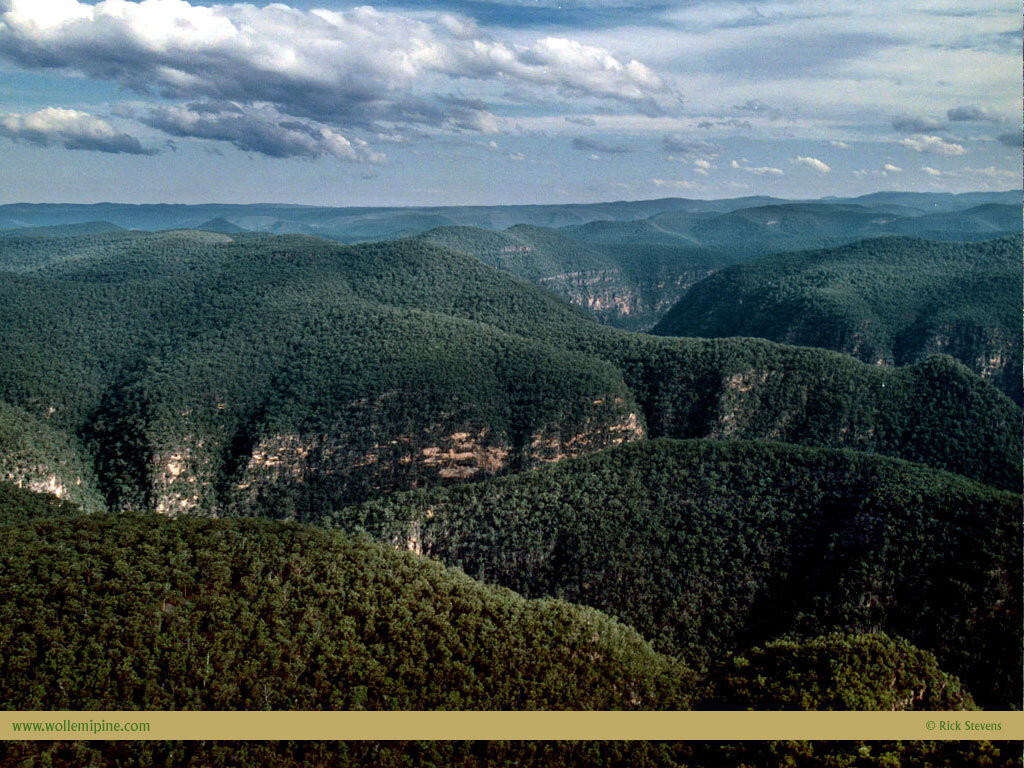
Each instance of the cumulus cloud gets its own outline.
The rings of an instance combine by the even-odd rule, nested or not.
[[[924,166],[920,169],[929,175],[937,177],[942,175],[942,172],[939,170],[928,166]]]
[[[845,142],[836,140],[829,141],[830,146],[841,149],[847,150],[851,148],[851,145]]]
[[[18,141],[23,141],[42,146],[62,146],[67,149],[95,151],[115,154],[154,155],[158,150],[144,148],[138,139],[117,129],[108,122],[91,114],[71,109],[47,108],[30,114],[10,114],[0,115],[0,135]]]
[[[1000,123],[1004,122],[1003,117],[997,112],[975,106],[958,106],[947,111],[947,116],[950,122],[981,122]]]
[[[819,159],[813,157],[801,156],[797,156],[790,161],[795,164],[807,166],[820,173],[827,173],[831,171],[831,167]]]
[[[783,176],[784,172],[779,168],[767,166],[751,166],[747,164],[747,160],[744,158],[742,163],[734,159],[730,163],[731,168],[739,170],[756,175]]]
[[[270,104],[244,106],[234,103],[215,105],[207,103],[196,103],[185,106],[173,106],[154,109],[140,119],[147,124],[175,136],[186,136],[227,142],[244,151],[250,151],[277,158],[302,157],[316,158],[326,156],[346,161],[379,161],[384,159],[384,155],[371,151],[366,142],[360,139],[351,140],[328,127],[308,120],[300,120],[281,113]]]
[[[633,149],[625,145],[609,143],[601,140],[587,137],[578,137],[573,139],[571,146],[574,150],[591,152],[603,154],[624,154],[631,153]]]
[[[698,190],[701,188],[699,184],[686,180],[668,180],[655,178],[650,181],[655,186],[661,188],[665,187],[669,188],[689,190]]]
[[[962,145],[948,141],[942,137],[927,135],[918,137],[910,137],[900,140],[898,143],[903,146],[918,152],[923,152],[949,156],[963,155],[967,152]]]
[[[892,125],[895,130],[904,133],[929,133],[940,130],[944,125],[940,122],[932,119],[907,115],[901,115],[892,119]]]
[[[449,84],[458,80],[553,90],[557,94],[614,101],[647,115],[663,111],[660,99],[675,104],[671,89],[648,67],[636,60],[618,57],[604,49],[561,37],[546,37],[525,45],[495,40],[481,33],[472,21],[449,14],[405,15],[364,6],[341,12],[319,9],[307,11],[280,4],[193,5],[185,0],[106,0],[93,4],[71,0],[0,0],[0,54],[27,69],[67,71],[116,82],[134,91],[194,102],[271,104],[282,113],[343,129],[387,130],[401,124],[483,131],[497,130],[497,121],[481,104],[471,105],[442,99]]]
[[[1024,137],[1021,132],[1017,131],[1017,132],[1012,131],[1003,133],[996,137],[998,142],[1009,147],[1020,148],[1024,141]]]
[[[902,168],[890,163],[883,164],[883,171],[887,172],[896,173],[902,172]]]
[[[693,161],[694,171],[701,175],[708,175],[710,170],[716,169],[716,166],[712,164],[712,162],[706,159],[698,158]]]

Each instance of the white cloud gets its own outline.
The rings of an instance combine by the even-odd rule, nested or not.
[[[143,155],[156,154],[156,150],[145,149],[137,138],[118,130],[107,121],[84,112],[71,109],[48,108],[29,114],[12,114],[0,115],[0,136],[44,146],[60,145],[68,149]]]
[[[328,156],[345,161],[379,162],[384,159],[384,155],[370,150],[366,142],[357,138],[351,140],[329,127],[309,120],[299,120],[281,113],[273,105],[261,104],[245,107],[235,104],[214,108],[201,103],[185,106],[173,106],[154,109],[140,119],[147,124],[175,136],[186,136],[228,142],[241,150],[256,152],[272,157],[316,157]]]
[[[693,160],[694,171],[701,175],[707,176],[710,170],[716,169],[716,166],[709,160],[702,158],[698,158]]]
[[[525,160],[525,155],[522,153],[515,152],[517,153],[509,153],[508,158],[514,161],[521,161]]]
[[[847,150],[851,148],[851,145],[845,142],[836,140],[829,141],[830,146],[841,149]]]
[[[106,0],[93,4],[71,0],[0,0],[0,55],[27,69],[71,72],[112,81],[139,92],[192,101],[206,100],[217,109],[226,104],[271,105],[281,113],[327,126],[334,131],[393,132],[398,125],[495,133],[501,125],[483,101],[449,97],[453,80],[501,89],[518,85],[525,94],[540,88],[550,95],[582,97],[615,102],[634,113],[657,114],[678,101],[658,75],[643,63],[576,40],[552,36],[523,43],[500,41],[481,32],[472,21],[450,14],[381,12],[365,5],[342,12],[319,9],[307,11],[276,3],[260,7],[250,4],[199,6],[183,0]]]
[[[926,136],[910,137],[900,140],[898,143],[903,146],[918,152],[923,152],[951,156],[962,155],[966,153],[965,149],[962,145],[951,142],[939,136]]]
[[[761,176],[783,176],[784,172],[779,168],[767,166],[751,166],[732,160],[730,164],[730,168],[741,170],[748,173]],[[746,158],[742,158],[742,163],[747,163]]]
[[[921,170],[930,175],[935,177],[942,176],[942,172],[937,169],[931,167],[923,166]]]
[[[831,168],[824,162],[814,157],[798,156],[791,160],[792,163],[809,167],[820,173],[827,173],[831,171]]]
[[[895,130],[905,133],[930,133],[942,129],[943,125],[940,121],[929,118],[907,115],[903,115],[893,118],[891,124]]]
[[[667,180],[656,178],[650,180],[654,186],[661,188],[665,187],[670,188],[688,190],[697,190],[701,189],[701,185],[691,181],[685,180]]]
[[[886,163],[883,167],[883,171],[895,173],[902,172],[902,168],[890,163]]]

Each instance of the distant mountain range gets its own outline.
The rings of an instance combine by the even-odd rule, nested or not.
[[[128,229],[160,230],[182,228],[204,229],[213,221],[222,220],[242,229],[270,233],[312,234],[348,242],[367,241],[414,235],[437,227],[468,226],[497,230],[520,224],[547,227],[579,226],[594,221],[629,221],[651,219],[679,223],[671,214],[692,214],[703,220],[745,209],[813,205],[823,211],[832,208],[857,209],[866,221],[888,217],[914,217],[952,212],[990,204],[1016,207],[1018,230],[1023,191],[954,193],[879,193],[853,198],[827,198],[814,201],[794,201],[761,196],[716,200],[699,200],[680,198],[583,204],[396,208],[378,207],[323,207],[271,204],[245,205],[215,204],[200,205],[103,203],[92,205],[66,204],[11,204],[0,206],[0,229],[50,226],[103,221]]]

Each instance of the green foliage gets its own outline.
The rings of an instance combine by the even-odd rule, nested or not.
[[[834,631],[887,632],[936,654],[944,668],[960,676],[982,706],[1013,706],[1020,688],[1020,497],[913,464],[857,453],[735,441],[656,441],[634,444],[534,472],[458,487],[400,494],[341,511],[325,522],[349,530],[361,529],[401,547],[411,544],[485,582],[499,584],[531,597],[550,596],[596,607],[635,627],[661,651],[678,655],[693,668],[707,668],[715,654],[763,643],[793,631],[806,638]]]
[[[46,419],[34,416],[22,409],[0,401],[0,481],[11,481],[19,485],[58,494],[88,512],[103,511],[105,507],[87,452],[76,438],[50,424]]]
[[[685,238],[659,230],[663,237],[642,237],[624,242],[602,242],[601,238],[588,237],[595,225],[607,225],[603,229],[627,227],[631,231],[644,222],[594,222],[579,228],[559,231],[520,224],[501,232],[465,227],[449,227],[429,231],[420,236],[422,240],[472,256],[487,264],[534,283],[589,311],[599,322],[630,330],[647,330],[667,310],[686,288],[715,270],[736,261],[723,253],[701,247]]]
[[[712,671],[708,695],[698,705],[699,709],[722,710],[866,710],[873,711],[920,710],[943,711],[976,709],[973,700],[956,679],[940,670],[933,654],[919,650],[905,641],[891,639],[885,635],[852,635],[838,633],[805,641],[777,640],[720,664]]]
[[[7,481],[0,481],[0,525],[30,522],[41,518],[58,517],[71,517],[81,515],[83,510],[69,502],[59,499],[51,493],[34,492]]]
[[[6,229],[0,229],[0,238],[43,238],[66,237],[114,233],[125,231],[120,227],[107,221],[93,221],[74,224]]]
[[[372,765],[381,768],[494,768],[532,766],[551,768],[576,768],[583,765],[598,768],[761,768],[768,765],[792,768],[1018,768],[1021,764],[1019,744],[960,741],[863,742],[853,741],[831,742],[581,742],[387,741],[275,742],[269,741],[225,742],[94,741],[90,742],[9,742],[7,764],[21,768],[143,768],[158,765],[168,768],[263,768],[343,768]]]
[[[1021,238],[1010,237],[979,243],[943,243],[896,238],[870,240],[828,251],[812,251],[772,256],[728,268],[693,286],[652,331],[656,334],[693,337],[760,337],[780,342],[836,349],[866,362],[905,365],[936,353],[948,353],[998,386],[1019,404],[1022,399],[1020,379],[1022,341],[1020,327],[1021,272],[1020,268]]]
[[[0,287],[0,321],[5,329],[0,370],[0,398],[87,440],[110,506],[207,512],[263,508],[276,516],[310,520],[340,505],[400,489],[450,480],[421,460],[425,449],[445,450],[444,437],[473,434],[477,449],[508,453],[478,476],[527,468],[540,460],[530,446],[551,437],[582,452],[597,450],[616,438],[610,429],[635,411],[651,436],[773,439],[819,446],[847,447],[912,459],[1009,488],[1019,487],[1019,410],[956,365],[932,361],[896,371],[860,364],[838,354],[753,340],[667,340],[603,328],[557,298],[469,257],[415,240],[347,247],[306,237],[167,232],[32,240],[53,247],[39,252],[29,272],[7,273]],[[264,483],[251,483],[252,454],[285,440],[307,452],[294,474],[263,472]]]
[[[693,675],[655,652],[636,632],[591,609],[552,600],[528,601],[506,590],[481,585],[466,576],[408,552],[395,551],[356,537],[270,521],[169,520],[151,515],[91,516],[0,526],[0,648],[0,699],[8,709],[57,709],[638,709],[687,707]]]

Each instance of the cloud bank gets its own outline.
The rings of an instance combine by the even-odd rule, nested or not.
[[[110,123],[87,113],[70,109],[48,108],[29,114],[12,114],[0,115],[0,135],[18,141],[24,141],[40,146],[62,146],[67,149],[94,151],[115,154],[149,155],[156,154],[157,150],[144,148],[138,139],[113,127]]]
[[[545,37],[525,45],[493,39],[468,19],[445,13],[406,15],[361,7],[342,12],[319,9],[306,11],[275,3],[262,7],[244,4],[201,6],[182,0],[104,0],[94,5],[74,0],[0,0],[0,55],[25,69],[62,71],[115,82],[137,93],[188,103],[155,111],[146,121],[177,135],[220,140],[273,156],[329,154],[347,160],[359,155],[352,131],[440,130],[497,131],[499,122],[482,100],[451,95],[460,82],[471,88],[510,88],[614,103],[632,113],[659,114],[676,98],[659,76],[639,61],[615,56],[603,48],[560,37]],[[249,123],[258,135],[250,141],[240,138],[241,125]],[[282,129],[287,116],[299,121]],[[270,108],[284,119],[267,117]],[[237,105],[245,114],[233,114]]]

